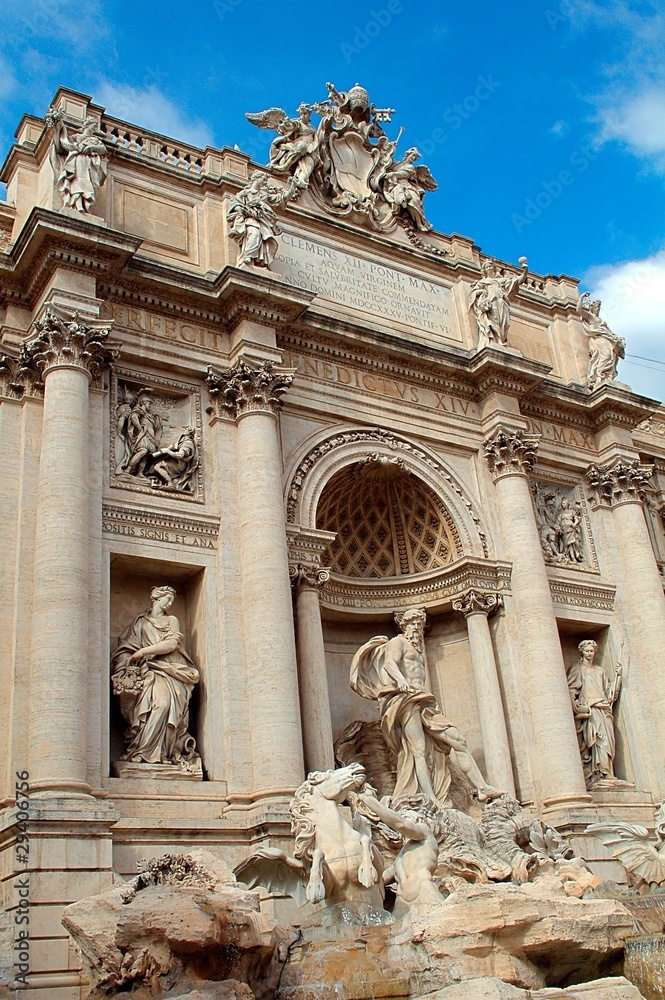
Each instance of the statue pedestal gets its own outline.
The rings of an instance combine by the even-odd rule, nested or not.
[[[108,224],[104,218],[90,213],[77,211],[77,210],[63,206],[59,209],[59,213],[75,219],[82,220],[101,227],[108,228]]]
[[[126,779],[130,778],[147,779],[156,779],[182,781],[202,781],[203,777],[201,761],[199,757],[194,763],[185,765],[171,764],[158,764],[133,762],[118,760],[112,762],[112,772],[115,777]]]

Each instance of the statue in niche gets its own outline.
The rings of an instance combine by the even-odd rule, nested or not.
[[[126,384],[121,388],[121,396],[116,408],[116,474],[149,484],[152,488],[190,493],[194,491],[199,455],[195,429],[189,426],[183,428],[173,443],[166,446],[161,445],[164,428],[162,416],[155,410],[152,390],[147,387],[140,388],[135,396]]]
[[[595,662],[597,643],[593,640],[582,640],[578,647],[580,655],[577,661],[569,667],[567,674],[573,709],[587,787],[592,788],[603,782],[615,780],[614,765],[616,742],[613,711],[621,689],[622,666],[618,663],[611,678],[603,667]]]
[[[616,379],[619,359],[625,358],[626,340],[612,332],[605,321],[601,319],[599,315],[601,304],[599,300],[591,300],[589,293],[584,293],[578,298],[577,311],[582,318],[584,331],[588,339],[589,361],[586,383],[588,389],[593,390],[601,384]]]
[[[167,613],[175,598],[175,590],[169,586],[159,586],[150,591],[151,608],[137,617],[120,636],[119,643],[111,657],[113,693],[119,697],[121,711],[128,725],[126,735],[127,749],[121,760],[141,764],[176,765],[182,770],[201,770],[194,737],[189,733],[189,703],[194,686],[199,682],[199,672],[182,646],[183,637],[177,617]]]
[[[581,503],[562,494],[561,489],[549,490],[537,483],[533,483],[531,487],[542,550],[546,561],[556,565],[578,566],[584,562],[582,523],[583,519]]]
[[[100,189],[106,180],[109,152],[98,129],[97,121],[93,118],[87,118],[82,127],[70,133],[63,119],[64,115],[61,110],[51,108],[45,117],[46,125],[53,133],[53,164],[57,179],[57,186],[63,197],[63,206],[84,213],[89,213],[96,200]]]
[[[481,269],[482,277],[475,282],[469,294],[469,305],[476,318],[480,335],[478,345],[478,350],[489,344],[507,345],[511,319],[510,300],[516,296],[520,287],[526,280],[528,273],[528,260],[523,256],[519,260],[521,267],[519,275],[500,276],[495,261],[485,259]]]
[[[384,172],[379,182],[383,196],[391,207],[394,215],[404,214],[419,231],[427,232],[432,230],[434,226],[425,219],[423,205],[424,194],[428,191],[435,191],[438,185],[425,165],[416,166],[415,161],[422,155],[415,146],[405,152],[403,161],[391,163]]]
[[[278,250],[278,237],[281,232],[272,204],[283,204],[285,193],[269,183],[266,175],[259,171],[254,171],[247,186],[232,199],[227,214],[227,220],[230,226],[229,234],[239,245],[238,266],[248,265],[269,268]]]
[[[350,675],[350,687],[364,698],[378,701],[381,719],[381,731],[388,746],[397,756],[397,772],[393,800],[394,805],[403,798],[419,794],[443,806],[450,806],[450,772],[447,762],[448,755],[454,751],[456,761],[475,789],[479,800],[484,802],[502,793],[488,785],[468,750],[464,737],[443,714],[434,697],[426,688],[427,681],[424,642],[425,612],[421,609],[411,609],[394,617],[402,634],[390,639],[386,636],[376,636],[363,645],[353,658]]]

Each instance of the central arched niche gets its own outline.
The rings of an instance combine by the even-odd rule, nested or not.
[[[345,577],[375,579],[414,575],[444,568],[462,554],[462,546],[458,531],[448,510],[431,488],[408,469],[400,458],[375,454],[345,467],[333,475],[324,488],[317,505],[316,526],[320,529],[335,532],[338,538],[329,548],[329,563],[333,572]]]

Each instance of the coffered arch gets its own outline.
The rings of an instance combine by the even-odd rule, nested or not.
[[[431,559],[416,551],[415,564],[411,561],[408,572],[430,571],[464,555],[482,559],[490,556],[490,544],[485,526],[473,501],[454,475],[434,453],[402,436],[381,428],[371,427],[358,427],[323,431],[296,459],[287,477],[286,494],[287,523],[307,529],[322,528],[321,517],[332,523],[334,502],[332,495],[335,479],[342,471],[373,459],[377,470],[399,469],[402,484],[397,491],[412,505],[419,502],[424,517],[438,518],[439,524],[436,528],[436,545],[430,540]],[[400,525],[408,531],[415,519],[409,516]],[[368,465],[366,475],[371,483],[372,472]],[[355,499],[362,504],[361,496],[357,494]],[[441,545],[449,551],[444,554]],[[319,513],[319,503],[324,501]]]

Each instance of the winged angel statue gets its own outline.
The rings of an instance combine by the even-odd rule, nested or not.
[[[627,871],[636,877],[639,883],[645,883],[650,886],[665,886],[665,801],[660,806],[655,825],[656,842],[652,844],[647,829],[641,826],[618,822],[589,825],[585,832],[593,835],[603,843],[614,857],[620,861]]]
[[[426,231],[433,229],[424,216],[423,202],[426,191],[436,191],[437,185],[428,168],[415,163],[421,153],[414,147],[407,150],[402,161],[394,159],[399,139],[391,142],[381,125],[392,120],[393,109],[379,109],[370,102],[368,92],[357,84],[347,92],[341,92],[328,82],[328,98],[320,103],[299,105],[298,117],[290,118],[282,108],[271,108],[261,113],[245,115],[251,123],[278,133],[271,146],[269,166],[273,172],[288,178],[284,201],[295,199],[306,189],[329,211],[343,215],[354,211],[363,213],[376,229],[385,230],[399,222],[408,228]],[[314,112],[321,118],[317,127],[311,122]]]

